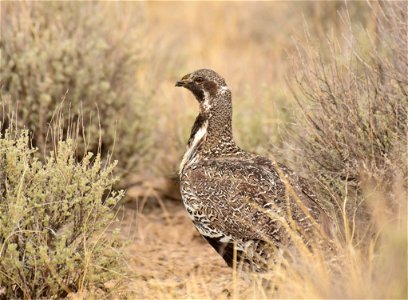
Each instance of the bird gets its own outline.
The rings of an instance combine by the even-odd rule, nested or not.
[[[330,218],[318,201],[316,196],[308,186],[304,179],[284,165],[258,155],[242,150],[234,141],[232,129],[232,94],[223,77],[211,69],[199,69],[182,77],[174,86],[186,88],[193,94],[199,105],[199,113],[192,127],[186,150],[179,167],[180,190],[183,203],[189,216],[198,231],[221,256],[229,267],[236,266],[239,261],[247,271],[266,272],[277,251],[293,243],[293,232],[307,244],[315,238],[315,227],[327,237],[330,233]]]

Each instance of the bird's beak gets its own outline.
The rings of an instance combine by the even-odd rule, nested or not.
[[[188,74],[184,76],[183,75],[182,79],[177,81],[175,85],[177,87],[183,87],[189,83],[190,83],[190,75],[192,74]]]
[[[183,87],[187,82],[182,80],[178,80],[175,85],[177,87]]]

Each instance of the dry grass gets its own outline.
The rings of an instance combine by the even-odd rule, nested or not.
[[[363,190],[382,193],[390,214],[398,214],[402,204],[392,191],[395,182],[408,180],[407,159],[407,135],[408,80],[406,75],[408,71],[407,40],[407,5],[400,3],[377,6],[375,20],[377,29],[375,33],[364,32],[359,35],[352,31],[343,39],[327,40],[329,59],[308,44],[304,46],[300,45],[297,61],[294,66],[295,98],[301,110],[296,130],[291,134],[294,138],[286,142],[294,153],[294,164],[303,166],[308,177],[312,179],[334,215],[343,220],[344,213],[355,221],[354,237],[361,240],[370,239],[370,209]],[[348,14],[340,15],[349,25]],[[367,41],[367,46],[361,41]]]
[[[145,32],[136,43],[142,48],[143,62],[135,75],[135,79],[148,97],[139,110],[144,111],[148,108],[151,112],[152,129],[149,136],[151,145],[145,167],[134,179],[136,186],[129,189],[128,194],[136,193],[138,199],[128,205],[141,205],[120,211],[122,237],[129,242],[127,249],[128,262],[131,273],[123,290],[117,292],[116,297],[143,298],[388,298],[407,298],[407,231],[406,187],[402,176],[396,176],[386,191],[368,181],[359,186],[358,198],[349,192],[339,194],[333,191],[324,199],[328,204],[339,203],[334,214],[339,235],[334,242],[338,255],[329,258],[318,250],[311,252],[299,243],[298,255],[294,263],[284,260],[262,279],[258,278],[248,279],[227,268],[213,250],[199,238],[180,204],[161,197],[177,187],[164,181],[167,191],[158,194],[157,183],[174,176],[198,108],[190,94],[174,87],[174,82],[186,73],[202,67],[215,69],[225,77],[233,92],[234,106],[233,126],[236,140],[243,148],[267,155],[271,155],[278,160],[292,162],[292,166],[308,175],[309,179],[317,179],[318,168],[308,168],[306,162],[314,148],[300,147],[304,152],[288,151],[294,148],[299,150],[299,144],[287,145],[288,134],[303,132],[300,127],[302,116],[317,113],[300,97],[301,110],[286,83],[291,66],[290,57],[298,52],[298,45],[306,45],[308,39],[314,50],[322,54],[323,60],[336,58],[340,65],[345,62],[340,54],[348,46],[339,42],[336,52],[320,41],[349,39],[353,36],[361,46],[362,59],[369,59],[371,41],[366,37],[380,29],[375,17],[379,10],[375,4],[373,10],[364,2],[301,3],[297,2],[249,3],[233,2],[161,3],[157,2],[129,3],[105,3],[105,8],[95,13],[128,16],[134,14],[141,22],[132,25]],[[369,211],[373,235],[369,236],[364,244],[354,237],[358,224],[343,204],[351,203],[352,208],[362,200]],[[320,96],[319,84],[312,80],[305,86]],[[342,192],[352,190],[348,181],[336,181]],[[341,143],[340,148],[356,151],[361,151],[353,144]],[[330,158],[330,147],[320,148],[321,157]],[[389,195],[399,206],[398,210],[389,210]],[[356,93],[370,99],[363,83]],[[324,132],[334,138],[337,132],[327,125]],[[340,79],[345,80],[355,78],[353,72],[345,72]],[[349,99],[339,90],[336,95],[339,102]],[[341,19],[347,6],[351,23]],[[402,167],[405,158],[393,152]],[[298,71],[307,71],[310,64],[298,66]],[[356,139],[370,144],[363,134]],[[317,114],[329,120],[325,124],[333,124],[326,114]],[[71,295],[78,298],[88,297],[93,295]],[[352,163],[349,167],[356,172],[360,172]],[[388,96],[388,88],[381,95]],[[383,129],[390,123],[381,123]],[[132,142],[130,135],[125,142]],[[342,81],[332,83],[341,85]]]

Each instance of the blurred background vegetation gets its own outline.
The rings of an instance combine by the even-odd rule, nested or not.
[[[5,174],[7,154],[13,146],[26,144],[34,151],[24,159],[45,161],[57,156],[60,149],[77,162],[67,161],[67,167],[87,162],[88,152],[100,154],[103,170],[113,159],[118,161],[109,182],[91,196],[90,205],[105,205],[106,195],[113,186],[127,189],[127,201],[179,199],[176,174],[198,108],[190,94],[174,88],[174,82],[185,74],[199,68],[212,68],[225,77],[233,93],[234,109],[233,123],[235,139],[244,148],[288,164],[311,182],[335,221],[340,244],[358,254],[357,267],[344,268],[344,277],[369,268],[371,272],[386,270],[382,275],[371,273],[363,281],[368,287],[363,290],[357,280],[346,294],[339,286],[351,286],[345,279],[334,289],[332,285],[315,287],[316,294],[303,292],[300,278],[297,292],[314,297],[368,297],[372,296],[401,297],[407,294],[406,277],[400,266],[406,267],[406,220],[408,68],[407,56],[407,3],[329,1],[331,2],[159,2],[95,2],[1,3],[0,71],[2,152],[0,170]],[[10,185],[6,176],[0,176],[1,199],[8,199],[22,188],[18,185]],[[7,232],[19,231],[24,218],[8,214],[8,206],[1,200],[3,222],[15,217]],[[15,285],[8,295],[35,297],[28,286],[17,289]],[[19,250],[19,260],[24,261],[26,235],[21,235]],[[62,286],[58,276],[42,296],[49,295],[55,286]],[[283,284],[276,296],[293,296]],[[397,284],[381,290],[379,284],[389,279]],[[10,274],[3,265],[0,275],[18,276],[18,267]],[[34,179],[38,168],[28,163],[21,166],[29,169]],[[93,284],[101,291],[108,290],[98,278]],[[373,264],[372,250],[378,254],[380,265]],[[42,271],[40,267],[28,275],[37,278]],[[69,149],[64,146],[68,138],[75,145]],[[78,292],[78,280],[68,288]],[[5,236],[0,234],[0,242],[6,246]],[[32,223],[27,221],[24,228],[31,230]],[[40,187],[47,187],[43,181],[36,179]],[[0,297],[5,281],[0,280]],[[92,282],[85,286],[81,289],[92,289]],[[346,249],[343,256],[352,261]],[[62,277],[72,271],[61,270]],[[69,213],[78,213],[74,205]],[[294,276],[288,271],[283,271],[285,276]]]
[[[118,168],[123,172],[130,172],[137,169],[141,158],[145,152],[148,132],[146,124],[149,120],[145,117],[147,110],[144,99],[147,95],[134,77],[142,62],[142,49],[138,42],[139,28],[136,22],[126,24],[120,15],[108,14],[108,6],[94,3],[74,3],[53,2],[49,3],[28,4],[6,3],[2,4],[1,52],[2,66],[0,75],[2,79],[2,99],[12,105],[11,110],[16,110],[16,122],[19,127],[29,129],[33,135],[32,143],[46,153],[52,142],[49,136],[50,124],[57,114],[65,124],[63,131],[67,131],[67,126],[72,122],[80,123],[84,132],[79,134],[82,140],[77,151],[78,158],[90,151],[95,152],[99,149],[103,155],[114,151],[122,156]],[[116,139],[120,139],[120,143],[115,143]],[[95,15],[95,10],[101,11]],[[136,29],[129,30],[130,26]]]

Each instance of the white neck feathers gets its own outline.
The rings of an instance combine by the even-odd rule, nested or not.
[[[208,125],[208,121],[205,121],[195,134],[193,139],[191,143],[189,144],[187,149],[184,155],[181,163],[179,169],[179,174],[181,174],[184,168],[194,162],[195,158],[196,151],[201,142],[205,139],[207,132]]]

